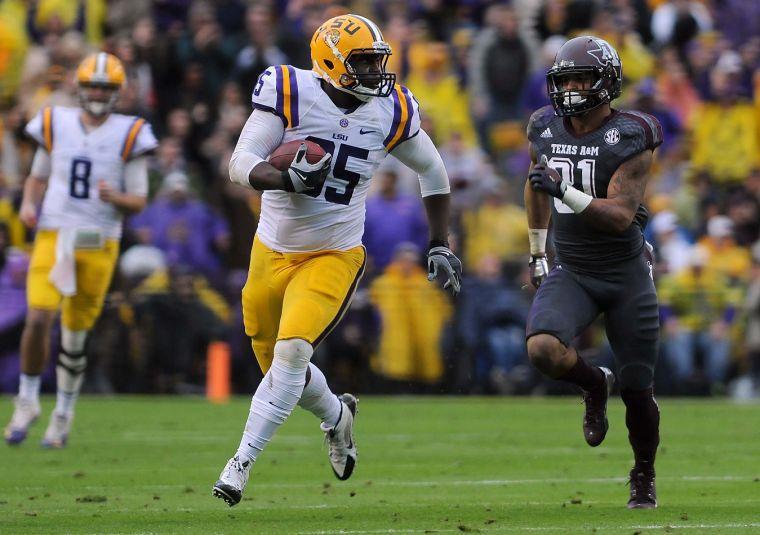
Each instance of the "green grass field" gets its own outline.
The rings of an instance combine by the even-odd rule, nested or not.
[[[316,418],[298,408],[256,464],[243,501],[232,509],[210,495],[212,483],[237,446],[250,400],[239,398],[227,405],[213,406],[202,400],[158,397],[87,398],[81,401],[69,447],[62,451],[44,451],[38,446],[53,400],[45,399],[43,416],[23,446],[0,446],[0,533],[421,533],[651,533],[681,531],[692,533],[760,533],[760,406],[714,401],[662,400],[662,443],[658,461],[659,510],[628,511],[626,478],[631,462],[621,403],[616,398],[610,405],[611,428],[605,443],[595,450],[585,446],[580,428],[582,407],[578,399],[432,398],[362,398],[356,428],[360,462],[350,482],[338,482],[331,473]],[[0,418],[3,426],[11,414],[10,397],[0,399]]]

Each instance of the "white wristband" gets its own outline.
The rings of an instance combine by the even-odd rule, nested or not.
[[[593,197],[569,185],[566,189],[562,199],[561,199],[564,204],[571,208],[574,213],[579,214],[590,204],[593,199]]]
[[[545,247],[547,236],[547,229],[529,229],[529,235],[530,249],[531,255],[541,255],[545,254]]]

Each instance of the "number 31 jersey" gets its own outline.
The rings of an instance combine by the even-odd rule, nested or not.
[[[39,228],[46,229],[75,228],[99,228],[106,238],[118,239],[121,235],[123,215],[111,204],[100,200],[98,193],[98,182],[103,180],[119,191],[125,191],[124,166],[131,159],[156,148],[157,141],[148,122],[137,117],[111,113],[102,125],[87,132],[80,119],[81,109],[56,106],[43,108],[26,126],[26,133],[36,140],[50,155],[51,170],[40,216]]]
[[[652,151],[662,143],[662,130],[656,118],[643,112],[614,110],[597,130],[582,135],[574,133],[569,118],[558,117],[550,105],[536,111],[529,120],[527,132],[538,162],[544,156],[548,157],[549,165],[574,187],[596,198],[606,198],[608,186],[614,174],[623,163],[646,150]],[[552,207],[552,220],[555,248],[560,262],[581,271],[597,272],[601,268],[638,256],[644,246],[643,230],[647,223],[648,214],[644,206],[640,205],[632,223],[624,233],[618,234],[601,230],[588,222],[555,197]]]
[[[313,71],[298,69],[288,65],[270,66],[263,72],[253,89],[252,102],[254,108],[268,111],[281,118],[286,128],[282,142],[307,139],[317,143],[332,156],[330,171],[322,190],[308,194],[296,194],[271,189],[263,193],[261,213],[257,234],[265,245],[278,252],[303,252],[323,250],[348,250],[361,244],[365,214],[365,201],[371,178],[380,163],[395,146],[417,134],[421,126],[418,105],[409,89],[397,84],[389,97],[374,97],[351,112],[338,108],[320,86],[320,79]]]

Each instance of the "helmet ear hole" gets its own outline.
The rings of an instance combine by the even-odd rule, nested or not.
[[[332,61],[325,59],[324,58],[323,62],[328,69],[332,70],[334,69],[334,65]]]

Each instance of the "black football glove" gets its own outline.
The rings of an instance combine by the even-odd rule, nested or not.
[[[536,165],[532,168],[528,177],[533,191],[543,191],[548,194],[561,200],[564,196],[568,184],[564,182],[556,171],[548,166],[548,160],[544,154],[540,163]]]
[[[307,146],[302,142],[288,170],[282,172],[283,182],[285,191],[300,193],[308,193],[314,191],[320,191],[325,181],[330,169],[331,154],[325,154],[317,163],[311,164],[306,160]]]
[[[532,255],[529,263],[530,277],[531,283],[535,288],[539,288],[548,274],[550,272],[546,255],[543,255]]]
[[[448,278],[443,287],[445,289],[451,289],[452,294],[456,296],[461,290],[462,265],[460,260],[456,257],[446,244],[433,246],[432,243],[427,255],[428,269],[428,280],[432,281],[436,279],[440,268]]]

